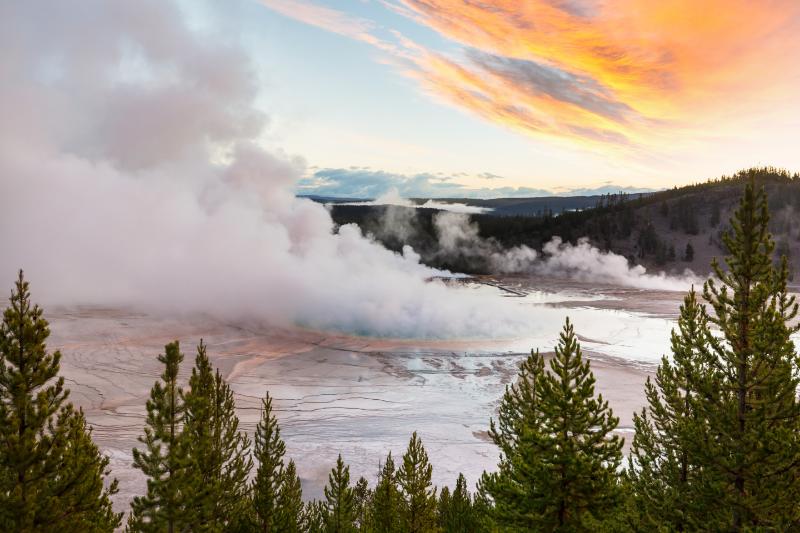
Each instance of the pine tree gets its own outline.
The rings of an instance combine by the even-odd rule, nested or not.
[[[592,530],[617,503],[619,492],[616,470],[621,460],[622,439],[611,435],[618,422],[601,396],[594,397],[594,378],[588,362],[584,360],[572,326],[567,319],[548,372],[544,372],[542,358],[534,352],[523,367],[521,380],[504,395],[499,427],[492,426],[490,434],[502,451],[500,469],[497,473],[483,475],[480,489],[495,502],[492,517],[498,526],[536,530]],[[518,403],[519,398],[530,396],[530,404]]]
[[[146,405],[147,413],[144,435],[138,438],[144,446],[143,450],[133,448],[133,467],[141,470],[147,479],[147,493],[143,496],[137,496],[133,499],[127,527],[129,531],[165,531],[172,533],[183,529],[179,487],[182,461],[178,439],[182,428],[183,416],[182,392],[177,383],[179,368],[184,356],[180,351],[179,342],[175,341],[165,346],[164,354],[158,356],[158,361],[164,365],[161,381],[154,384]]]
[[[411,533],[418,533],[430,531],[435,528],[437,507],[436,489],[432,483],[432,467],[429,463],[427,454],[418,435],[414,432],[411,438],[406,452],[403,457],[403,462],[397,473],[397,480],[403,502],[401,506],[401,516],[402,530]]]
[[[694,259],[694,249],[691,243],[692,242],[687,242],[687,243],[684,254],[684,261],[688,262],[692,262]]]
[[[693,417],[700,421],[682,435],[691,454],[702,467],[703,477],[699,501],[705,508],[705,525],[720,530],[741,530],[796,527],[800,518],[800,508],[796,504],[800,497],[800,404],[796,398],[799,383],[798,360],[790,335],[799,329],[790,323],[797,315],[797,305],[787,292],[788,269],[785,260],[778,269],[772,263],[774,243],[768,231],[769,218],[766,194],[750,181],[731,222],[731,231],[724,234],[723,241],[728,251],[726,271],[714,260],[712,266],[716,276],[705,283],[703,295],[713,312],[709,314],[709,322],[719,330],[722,338],[702,331],[706,370],[692,385],[697,391],[691,402]]]
[[[677,330],[673,330],[671,338],[672,359],[664,357],[656,373],[655,384],[649,377],[644,388],[648,406],[639,414],[634,415],[635,433],[629,458],[629,466],[626,473],[632,493],[633,503],[632,524],[636,530],[647,531],[656,530],[660,527],[676,531],[697,530],[704,528],[705,511],[697,506],[693,495],[701,472],[682,435],[696,424],[691,407],[693,398],[697,393],[692,384],[697,381],[705,370],[702,365],[705,337],[708,333],[708,322],[704,309],[697,299],[697,295],[693,289],[685,298],[681,309]]]
[[[399,518],[401,497],[398,490],[394,462],[390,451],[381,469],[377,485],[373,494],[371,505],[371,527],[377,533],[393,533],[399,530]]]
[[[266,533],[274,531],[275,517],[277,513],[277,500],[283,478],[283,458],[285,454],[285,445],[280,436],[280,429],[276,418],[272,413],[272,400],[268,392],[262,402],[261,419],[256,429],[254,448],[254,455],[259,464],[252,488],[253,504],[260,530]]]
[[[313,500],[308,502],[304,505],[301,523],[301,530],[305,533],[326,533],[327,524],[328,510],[326,503],[318,500]]]
[[[303,512],[303,507],[301,483],[297,474],[294,461],[290,460],[286,468],[281,471],[280,489],[277,495],[276,503],[275,526],[274,531],[285,533],[299,533],[301,525]]]
[[[444,487],[441,492],[439,502],[439,524],[443,533],[469,533],[479,530],[473,507],[472,500],[466,486],[466,480],[463,474],[459,474],[455,488],[451,495],[448,488]]]
[[[247,479],[252,463],[248,455],[249,442],[246,435],[239,431],[234,402],[233,393],[218,371],[213,372],[204,344],[201,340],[196,358],[196,363],[189,381],[190,390],[184,395],[185,421],[180,443],[184,457],[186,473],[182,487],[186,504],[186,518],[190,530],[223,531],[248,515],[249,508]]]
[[[369,488],[367,480],[362,475],[356,483],[354,490],[354,496],[356,519],[357,529],[362,532],[370,529],[369,511],[371,504],[372,492]]]
[[[348,533],[357,531],[355,524],[356,518],[355,498],[353,489],[349,484],[350,480],[349,467],[344,464],[341,455],[338,455],[336,466],[330,471],[328,485],[323,489],[327,504],[326,529],[327,533]]]
[[[491,512],[492,510],[492,503],[484,491],[479,490],[474,494],[472,503],[474,526],[473,533],[484,532],[493,532],[497,531]]]
[[[116,479],[104,486],[108,473],[108,461],[93,442],[83,413],[67,402],[68,393],[59,374],[60,352],[47,352],[46,342],[50,329],[41,309],[30,302],[29,286],[21,270],[0,327],[0,530],[20,532],[47,531],[76,532],[93,532],[112,531],[120,524],[121,515],[113,512],[110,497],[118,491]]]
[[[449,487],[445,486],[440,490],[437,506],[437,521],[440,531],[447,531],[447,525],[451,517],[451,497]]]
[[[517,381],[511,386],[507,386],[498,412],[497,421],[490,420],[489,436],[500,451],[500,461],[498,465],[498,471],[491,473],[484,472],[479,483],[479,497],[484,516],[487,521],[512,528],[525,529],[533,528],[536,523],[528,510],[534,508],[538,495],[530,469],[521,463],[519,456],[530,443],[521,441],[521,437],[526,426],[538,427],[542,417],[539,407],[540,399],[539,387],[544,371],[544,359],[538,351],[532,351],[530,356],[521,364]]]

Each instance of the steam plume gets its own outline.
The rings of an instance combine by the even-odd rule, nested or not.
[[[479,227],[464,213],[442,212],[435,215],[434,220],[439,246],[435,253],[438,260],[443,258],[488,264],[492,272],[505,274],[524,273],[563,278],[584,282],[618,285],[646,289],[684,291],[692,284],[700,284],[701,280],[688,269],[680,276],[671,276],[664,273],[651,274],[641,265],[630,265],[625,257],[612,252],[602,251],[591,245],[587,239],[580,239],[576,244],[564,243],[558,236],[545,244],[541,254],[525,245],[506,248],[495,240],[482,238],[479,234]],[[405,221],[396,217],[391,221],[394,228]],[[404,230],[394,229],[400,235]]]
[[[293,196],[294,184],[303,171],[303,162],[270,154],[257,144],[268,117],[254,105],[259,85],[246,54],[219,35],[187,26],[175,2],[164,1],[55,3],[35,1],[0,3],[0,100],[4,108],[0,131],[0,279],[10,282],[21,266],[33,283],[36,299],[44,303],[130,305],[154,311],[215,313],[230,318],[280,321],[380,335],[435,337],[458,336],[510,336],[526,329],[528,321],[507,305],[493,309],[475,291],[426,281],[442,272],[423,266],[412,249],[396,255],[364,236],[356,226],[341,227],[337,233],[325,207]]]
[[[5,112],[0,127],[0,278],[9,282],[21,266],[34,284],[36,298],[43,303],[129,305],[154,311],[214,313],[234,319],[272,320],[379,335],[431,337],[516,336],[531,329],[531,308],[485,300],[479,291],[427,281],[443,273],[424,265],[410,247],[396,255],[364,236],[356,226],[335,227],[325,206],[294,197],[294,184],[303,171],[303,161],[269,153],[257,144],[268,118],[255,104],[259,83],[244,52],[216,33],[186,26],[175,2],[163,0],[124,2],[89,0],[79,3],[33,1],[0,3],[0,98]],[[562,315],[554,312],[545,326],[540,308],[536,323],[555,332]],[[531,252],[520,248],[497,259],[524,261]]]

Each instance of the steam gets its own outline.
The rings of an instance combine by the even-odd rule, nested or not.
[[[439,243],[438,258],[460,259],[470,261],[485,261],[493,272],[506,274],[524,273],[563,278],[584,282],[620,285],[644,289],[684,291],[692,284],[698,285],[703,282],[688,269],[680,276],[670,276],[664,273],[651,274],[641,265],[630,266],[625,257],[612,252],[602,251],[591,245],[587,239],[580,239],[575,245],[564,242],[557,236],[543,246],[542,254],[524,245],[506,249],[495,240],[482,238],[479,234],[479,226],[463,214],[444,212],[436,215],[434,221]]]
[[[48,304],[96,304],[134,307],[154,312],[209,313],[235,320],[271,321],[387,336],[444,337],[514,337],[531,332],[531,324],[556,332],[563,313],[486,298],[482,290],[429,280],[447,273],[420,264],[420,256],[408,247],[396,255],[362,234],[357,226],[347,225],[336,230],[326,207],[294,196],[295,182],[304,174],[304,161],[268,152],[259,144],[268,116],[255,106],[259,83],[244,52],[215,33],[186,26],[176,3],[164,0],[130,2],[84,1],[79,9],[67,2],[0,2],[0,100],[5,110],[0,130],[0,280],[8,286],[21,266],[33,284],[35,300]],[[583,245],[573,248],[557,244],[548,258],[538,259],[530,249],[498,250],[482,244],[464,214],[450,212],[437,217],[444,249],[451,250],[467,242],[509,272],[529,268],[571,268],[581,276],[593,275],[593,264],[601,264],[606,278],[652,284],[656,279]],[[577,257],[587,257],[595,263],[582,263]]]
[[[587,239],[580,239],[576,245],[564,243],[559,237],[555,237],[543,247],[544,257],[534,267],[537,273],[547,275],[566,275],[575,280],[582,281],[596,281],[645,289],[682,291],[692,284],[701,285],[703,281],[687,268],[682,275],[668,275],[663,272],[648,274],[646,268],[640,265],[629,266],[627,258],[611,252],[604,252],[590,245]]]
[[[96,304],[134,307],[154,312],[208,313],[234,320],[272,321],[388,336],[445,337],[512,337],[531,328],[528,315],[507,304],[487,302],[480,291],[429,280],[447,273],[424,266],[410,247],[398,255],[365,237],[356,226],[342,226],[337,232],[325,206],[293,196],[295,184],[304,171],[303,161],[267,152],[258,144],[268,117],[255,106],[259,83],[244,52],[213,32],[186,26],[175,2],[160,0],[117,2],[86,0],[79,9],[67,2],[0,2],[0,98],[4,110],[0,130],[0,276],[8,288],[18,268],[24,268],[37,301],[47,304]]]
[[[430,199],[423,203],[419,204],[401,196],[396,188],[393,188],[388,191],[374,200],[361,202],[351,202],[341,203],[338,205],[371,206],[395,206],[407,208],[425,208],[464,214],[479,214],[492,212],[493,208],[474,206],[457,202],[446,202]]]

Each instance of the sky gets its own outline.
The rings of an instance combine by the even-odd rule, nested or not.
[[[78,2],[0,1],[0,250],[0,280],[14,280],[22,268],[35,291],[35,300],[46,305],[86,305],[137,310],[175,316],[197,313],[259,328],[265,322],[378,336],[448,338],[514,338],[531,333],[531,324],[541,324],[541,311],[534,316],[501,298],[486,299],[487,292],[438,280],[451,274],[428,267],[410,245],[395,254],[353,224],[336,225],[325,205],[296,196],[297,183],[314,175],[317,143],[288,147],[293,122],[274,110],[288,108],[286,94],[307,90],[296,102],[312,101],[309,124],[334,102],[313,78],[320,73],[304,68],[309,84],[282,85],[291,71],[271,66],[287,56],[280,49],[245,40],[251,29],[263,30],[269,10],[248,0],[201,3],[192,0],[189,12],[181,0],[82,0]],[[504,271],[535,271],[629,285],[663,288],[674,281],[628,264],[626,258],[601,252],[587,243],[551,243],[541,254],[524,246],[504,250],[479,237],[477,227],[453,205],[435,220],[444,252],[482,254]],[[301,33],[317,31],[301,25],[294,42],[283,44],[330,51],[355,44],[324,33],[333,43],[326,48]],[[391,232],[413,232],[413,221],[398,214]],[[402,186],[402,180],[387,170],[379,174],[384,184]],[[339,118],[347,125],[349,111],[342,108]],[[414,178],[417,187],[426,187],[424,178]]]
[[[309,168],[301,188],[311,193],[352,196],[375,196],[392,187],[419,196],[532,194],[604,187],[661,188],[698,181],[761,164],[800,169],[800,154],[796,139],[800,119],[800,3],[795,0],[525,0],[338,0],[249,0],[225,12],[251,52],[264,78],[261,99],[272,120],[267,142],[305,160]],[[207,6],[205,15],[211,25],[219,22],[220,13]]]
[[[300,162],[304,169],[298,193],[373,198],[394,189],[404,196],[531,196],[553,193],[654,189],[700,181],[758,164],[800,169],[797,133],[800,127],[800,5],[797,0],[615,0],[237,0],[228,2],[181,0],[180,14],[192,28],[223,36],[245,50],[257,83],[256,107],[269,119],[258,140],[265,148]]]

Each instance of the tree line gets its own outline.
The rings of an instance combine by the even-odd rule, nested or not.
[[[774,262],[766,194],[750,181],[725,234],[725,267],[713,261],[714,277],[685,296],[671,340],[670,357],[664,356],[653,379],[645,384],[646,407],[634,416],[635,431],[626,462],[616,416],[596,389],[589,361],[584,358],[572,324],[567,319],[552,358],[534,351],[521,364],[516,382],[507,387],[488,431],[501,457],[495,470],[483,474],[471,492],[462,474],[451,488],[432,485],[432,467],[420,437],[414,433],[402,458],[387,455],[373,483],[362,477],[354,482],[341,454],[330,472],[323,499],[304,501],[296,463],[289,459],[269,393],[265,395],[253,440],[240,428],[230,387],[210,363],[206,345],[200,341],[187,386],[179,384],[178,373],[184,357],[177,342],[168,344],[158,358],[164,370],[149,392],[144,430],[133,453],[133,466],[146,477],[146,492],[133,498],[127,517],[112,508],[111,498],[119,489],[81,411],[71,404],[59,370],[60,353],[47,351],[48,326],[39,307],[31,304],[28,284],[20,273],[0,326],[0,525],[2,531],[111,531],[124,525],[126,531],[341,532],[644,531],[788,531],[800,529],[800,360],[790,337],[796,330],[797,304],[787,291],[787,261]]]
[[[800,175],[772,167],[759,167],[699,183],[647,194],[612,194],[601,196],[595,206],[577,210],[562,211],[556,215],[546,210],[537,214],[502,216],[494,214],[471,214],[469,219],[477,224],[481,238],[502,248],[524,245],[539,250],[555,236],[572,243],[587,236],[595,247],[625,256],[631,264],[642,264],[684,270],[683,262],[692,262],[695,254],[686,251],[707,239],[707,246],[723,250],[721,235],[730,228],[721,223],[723,212],[735,206],[744,184],[752,181],[766,188],[770,208],[777,216],[771,221],[770,229],[777,237],[780,250],[790,256],[790,243],[800,238],[795,228],[796,211],[800,210]],[[426,264],[438,268],[474,274],[493,274],[491,261],[477,257],[464,258],[441,252],[434,218],[439,211],[432,209],[332,204],[331,215],[337,226],[354,223],[389,249],[400,253],[405,245],[412,246]],[[388,208],[394,212],[407,210],[403,218],[410,223],[409,230],[400,233],[383,231]]]

